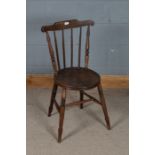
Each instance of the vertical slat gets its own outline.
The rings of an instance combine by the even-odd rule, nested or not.
[[[66,67],[66,63],[65,54],[65,48],[64,35],[64,30],[62,30],[62,43],[63,55],[63,61],[64,69]]]
[[[55,59],[53,48],[51,42],[50,37],[47,31],[46,33],[46,37],[48,44],[49,51],[52,63],[54,71],[54,74],[58,73],[57,72],[57,68],[56,64]]]
[[[89,43],[90,45],[89,41],[90,31],[90,26],[87,27],[86,40],[86,44],[85,48],[86,46],[85,53],[85,67],[88,67],[89,57]]]
[[[54,39],[55,45],[56,55],[57,61],[58,69],[60,69],[60,63],[59,59],[58,48],[57,41],[56,32],[54,30]]]
[[[80,67],[80,62],[81,64],[80,60],[81,62],[81,43],[82,31],[82,27],[80,27],[79,38],[79,43],[78,56],[78,67]]]
[[[73,29],[71,27],[71,68],[73,65]]]

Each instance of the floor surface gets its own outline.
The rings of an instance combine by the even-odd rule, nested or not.
[[[108,109],[111,122],[112,129],[110,131],[105,128],[105,124],[104,115],[100,106],[91,102],[85,105],[83,111],[78,106],[66,109],[65,115],[64,130],[62,139],[62,143],[57,143],[57,136],[59,116],[54,106],[52,117],[47,117],[47,113],[48,109],[51,91],[50,89],[32,89],[28,88],[27,91],[27,155],[128,155],[129,153],[129,147],[128,149],[129,141],[128,134],[129,130],[128,109],[129,100],[128,93],[128,89],[108,89],[104,90],[105,97],[107,104]],[[77,100],[79,99],[79,93],[75,91],[67,91],[67,102]],[[92,90],[88,92],[92,95],[98,98],[97,89]],[[58,90],[57,100],[59,101],[61,89]]]

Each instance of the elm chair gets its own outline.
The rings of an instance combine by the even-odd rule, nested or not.
[[[83,104],[87,102],[93,101],[101,106],[102,109],[104,114],[107,127],[107,129],[110,129],[110,123],[106,105],[101,84],[101,80],[99,74],[92,70],[88,68],[89,55],[90,33],[90,26],[94,26],[94,22],[92,20],[88,20],[80,21],[76,19],[73,19],[69,20],[57,22],[52,25],[50,25],[42,26],[41,31],[45,32],[49,50],[51,60],[54,72],[54,83],[52,92],[51,97],[50,104],[48,112],[48,115],[50,118],[53,108],[54,103],[59,114],[59,119],[58,138],[58,142],[61,142],[62,136],[64,119],[65,109],[68,106],[79,105],[81,109],[83,108]],[[66,104],[65,105],[66,95],[66,91],[67,89],[79,91],[79,101],[74,102]],[[75,67],[73,60],[74,59],[73,55],[75,52],[72,47],[76,45],[73,42],[73,30],[77,29],[75,30],[77,30],[79,34],[77,35],[78,39],[78,49],[76,52],[77,62],[76,60],[77,64]],[[97,87],[100,99],[100,101],[95,98],[84,91]],[[87,30],[86,31],[85,40],[84,42],[85,46],[83,51],[84,53],[84,65],[82,68],[81,57],[82,45],[83,41],[82,36],[83,29]],[[68,31],[70,38],[69,40],[70,50],[66,52],[65,44],[65,35],[66,29],[70,30]],[[58,86],[62,88],[61,97],[61,102],[62,103],[58,104],[55,98],[56,96]],[[69,64],[69,68],[67,65],[66,60],[67,56],[66,53],[70,55]],[[57,41],[58,39],[58,31],[61,37],[59,42]],[[60,52],[59,48],[58,43],[61,43],[61,52]],[[62,63],[60,63],[60,53],[61,53]],[[51,36],[53,33],[53,44],[52,41]],[[88,99],[84,99],[84,95],[88,97]],[[53,32],[52,34],[50,33]]]

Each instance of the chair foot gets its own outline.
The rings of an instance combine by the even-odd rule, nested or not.
[[[48,117],[51,117],[51,114],[48,114]]]
[[[62,139],[62,131],[63,133],[62,129],[58,129],[58,143],[61,143]]]
[[[83,104],[80,104],[80,109],[83,109]]]
[[[109,129],[110,131],[111,127],[109,120],[109,117],[107,121],[106,122],[108,131]]]
[[[60,144],[62,137],[63,129],[64,115],[64,109],[66,108],[62,107],[61,106],[60,113],[59,123],[58,136],[58,141]]]
[[[49,107],[48,113],[48,117],[50,117],[53,110],[53,101],[52,103]]]
[[[51,115],[51,111],[49,109],[48,113],[48,117],[52,116]]]

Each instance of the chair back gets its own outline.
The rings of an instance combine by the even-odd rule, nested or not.
[[[85,29],[86,33],[85,32],[84,50],[85,48],[84,61],[84,67],[88,67],[89,57],[90,37],[90,26],[92,26],[94,25],[94,21],[90,20],[86,20],[80,21],[76,19],[72,19],[70,20],[60,21],[55,23],[52,25],[48,25],[42,26],[41,31],[46,33],[46,37],[48,45],[50,55],[55,75],[57,72],[57,71],[63,68],[70,67],[81,67],[81,53],[83,42],[83,29]],[[69,64],[69,66],[67,66],[66,57],[66,48],[65,45],[66,45],[65,41],[66,35],[65,31],[70,31],[69,35],[69,39],[66,40],[69,41],[70,49],[70,56],[67,56],[68,57],[70,57]],[[74,37],[74,33],[75,29],[78,34],[78,39],[75,39]],[[77,64],[78,65],[74,66],[75,63],[74,58],[76,58],[72,55],[76,54],[77,60]],[[77,52],[74,51],[75,47],[73,46],[78,45],[77,50]],[[59,43],[61,43],[61,51],[60,48]],[[62,59],[62,63],[61,64],[60,58]],[[58,32],[60,37],[58,39]],[[78,44],[74,43],[75,40],[77,43]],[[52,35],[53,37],[53,42],[52,39]],[[57,40],[61,39],[60,40],[60,41]]]

